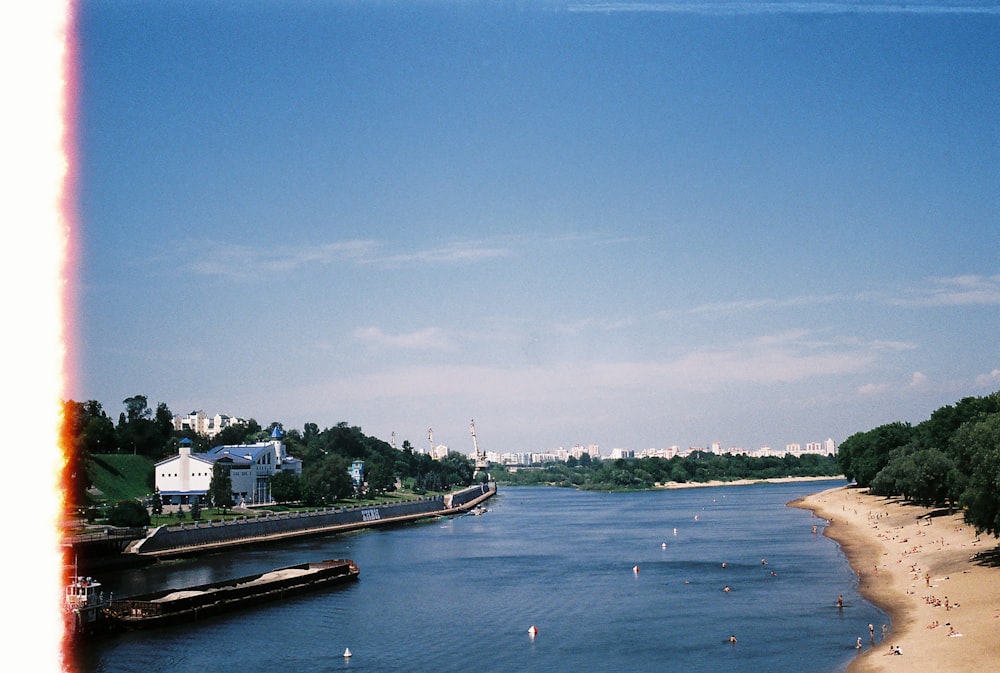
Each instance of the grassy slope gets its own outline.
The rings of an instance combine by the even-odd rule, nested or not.
[[[142,456],[128,455],[103,454],[93,456],[93,461],[88,467],[88,474],[94,486],[103,493],[103,499],[110,503],[128,499],[145,497],[152,492],[153,461]]]

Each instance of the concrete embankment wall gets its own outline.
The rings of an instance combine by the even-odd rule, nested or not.
[[[458,492],[451,494],[451,508],[462,508],[466,506],[472,505],[494,494],[495,494],[496,486],[495,481],[488,484],[484,484],[473,486]]]
[[[444,497],[440,496],[405,502],[372,506],[328,509],[311,512],[285,512],[252,519],[212,523],[192,523],[175,526],[162,526],[154,530],[144,539],[131,548],[132,552],[145,555],[164,556],[249,544],[255,542],[326,533],[340,532],[381,525],[404,522],[437,515],[446,515],[453,510],[467,508],[495,493],[495,484],[475,486],[450,495],[450,508]]]

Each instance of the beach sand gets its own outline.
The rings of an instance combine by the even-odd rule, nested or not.
[[[866,489],[840,487],[802,498],[788,504],[813,511],[815,515],[830,522],[824,533],[838,542],[859,578],[860,593],[890,615],[891,625],[883,638],[880,624],[875,624],[874,640],[869,634],[868,624],[858,624],[858,634],[862,639],[862,651],[847,669],[848,673],[982,673],[1000,671],[1000,566],[1000,550],[997,539],[989,535],[977,536],[974,529],[963,522],[962,514],[907,504],[899,499],[871,496]],[[894,645],[899,647],[901,656],[887,654]],[[838,596],[828,597],[834,605]]]
[[[810,477],[786,477],[751,479],[740,479],[728,481],[714,480],[702,482],[670,482],[656,483],[654,488],[665,489],[675,489],[750,485],[770,483],[782,483],[837,480],[845,478],[842,476],[814,476]]]

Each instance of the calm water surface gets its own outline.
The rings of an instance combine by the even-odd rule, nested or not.
[[[868,623],[879,629],[888,617],[858,596],[856,578],[835,543],[811,531],[824,523],[805,511],[784,506],[789,500],[842,483],[838,481],[691,489],[627,494],[587,493],[552,488],[502,487],[484,516],[467,516],[177,561],[99,578],[119,597],[167,587],[219,580],[310,560],[352,557],[362,569],[358,583],[181,626],[119,635],[77,653],[80,672],[143,673],[162,671],[413,673],[569,671],[622,673],[663,672],[831,673],[843,670],[854,656],[857,636],[869,647]],[[834,606],[839,593],[848,605],[841,611]],[[527,631],[534,624],[539,632],[533,639]],[[346,646],[355,656],[342,658]]]

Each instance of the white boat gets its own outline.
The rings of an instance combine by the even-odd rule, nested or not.
[[[107,630],[110,625],[106,618],[105,609],[109,603],[102,590],[100,583],[92,578],[74,575],[71,581],[66,585],[65,590],[63,609],[67,633],[88,635]]]

